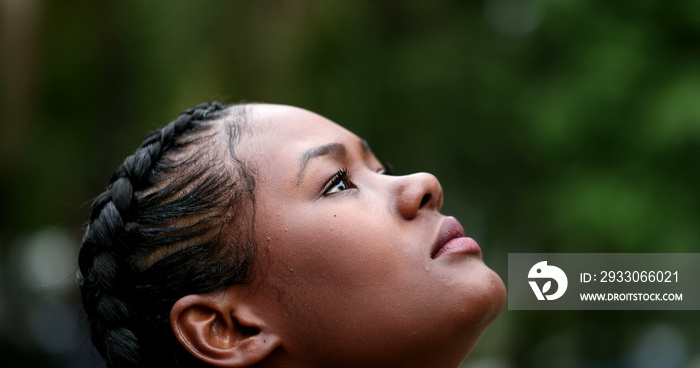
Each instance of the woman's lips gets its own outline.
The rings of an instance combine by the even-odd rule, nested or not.
[[[459,222],[453,217],[445,217],[440,226],[437,238],[432,248],[431,258],[435,259],[439,256],[445,253],[480,253],[481,250],[477,242],[470,238],[465,236],[463,228]]]

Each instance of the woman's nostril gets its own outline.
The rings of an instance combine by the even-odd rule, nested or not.
[[[420,204],[420,208],[424,207],[430,200],[431,198],[431,194],[425,194],[422,198]]]

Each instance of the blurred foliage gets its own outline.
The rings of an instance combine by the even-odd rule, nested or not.
[[[32,319],[24,312],[36,303],[37,293],[17,280],[13,248],[43,228],[66,228],[77,248],[90,199],[101,191],[115,168],[149,130],[165,124],[181,110],[208,100],[276,102],[306,107],[344,125],[368,140],[379,157],[392,163],[399,173],[430,170],[439,177],[446,193],[444,212],[456,215],[484,247],[486,261],[505,278],[507,252],[700,252],[700,36],[700,2],[685,0],[670,2],[643,0],[631,2],[549,0],[421,1],[416,0],[240,1],[150,1],[128,0],[78,1],[2,0],[2,104],[0,192],[0,350],[4,361],[35,361],[33,366],[73,366],[79,354],[44,352],[20,332]],[[504,312],[466,362],[485,367],[666,367],[700,365],[699,322],[691,312]],[[642,359],[644,347],[651,346],[663,360]],[[76,301],[75,291],[63,297]]]

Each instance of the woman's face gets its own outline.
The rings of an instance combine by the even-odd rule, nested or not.
[[[335,123],[303,109],[274,105],[252,105],[252,112],[236,154],[252,167],[255,177],[255,239],[261,250],[260,294],[283,342],[283,352],[305,366],[328,365],[341,366],[410,366],[400,361],[434,366],[459,363],[476,341],[483,330],[499,313],[504,303],[504,286],[499,277],[483,263],[478,245],[463,234],[457,221],[439,213],[444,195],[435,176],[425,173],[402,176],[385,175],[383,167],[361,139]]]

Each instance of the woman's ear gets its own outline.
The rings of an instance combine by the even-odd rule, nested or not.
[[[261,361],[273,352],[280,344],[280,338],[272,332],[270,327],[258,311],[235,289],[242,285],[236,285],[215,293],[188,295],[178,300],[171,310],[170,319],[171,327],[176,337],[186,350],[199,359],[211,365],[221,367],[248,367]]]

